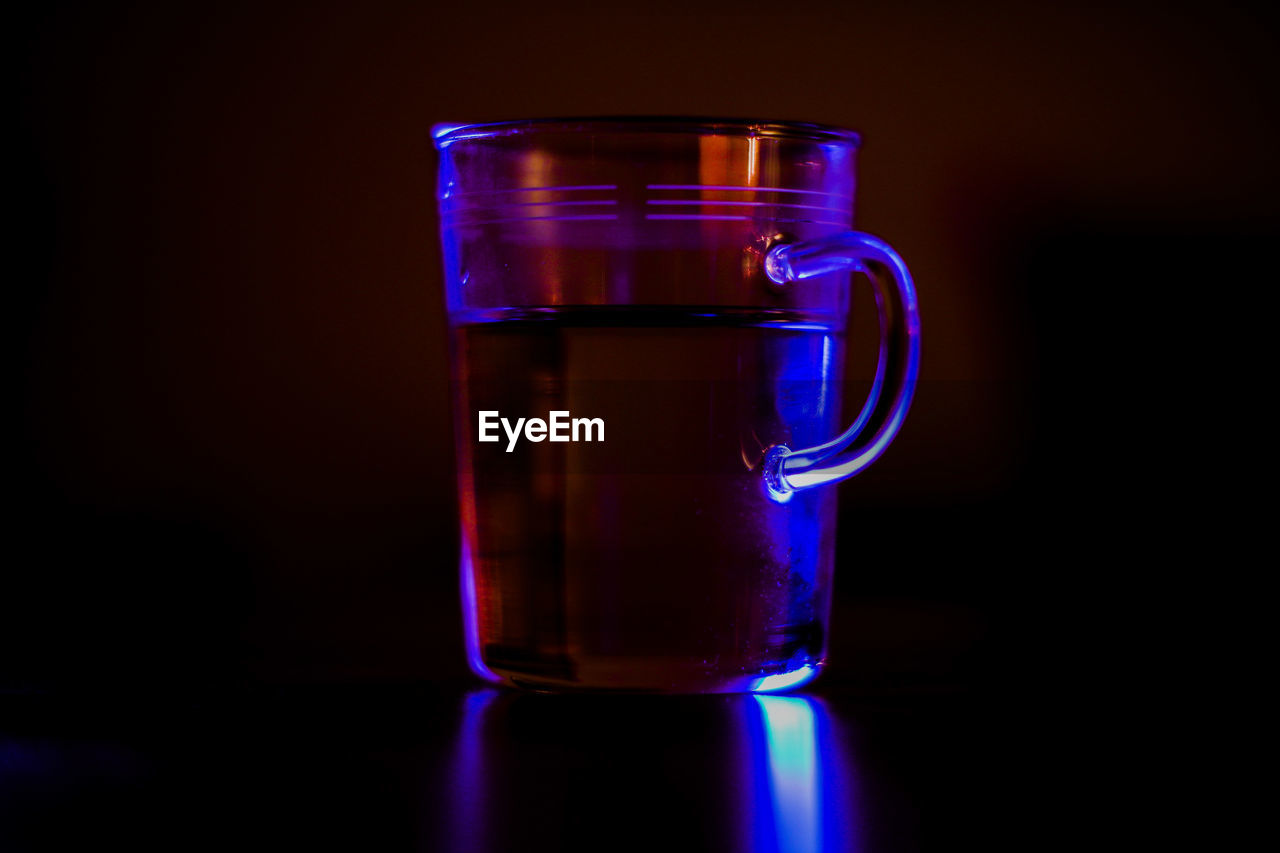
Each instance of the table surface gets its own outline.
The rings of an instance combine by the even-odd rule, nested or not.
[[[264,687],[204,695],[12,695],[0,698],[0,814],[6,849],[66,849],[86,839],[130,849],[376,849],[460,851],[665,849],[735,851],[1014,849],[1025,820],[1026,708],[975,689],[864,690],[834,683],[792,695],[648,696],[539,695],[461,683]]]

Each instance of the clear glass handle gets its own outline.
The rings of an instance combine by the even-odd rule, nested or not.
[[[869,234],[852,231],[808,241],[774,246],[765,257],[765,269],[770,279],[780,286],[830,272],[866,272],[874,283],[880,330],[879,363],[870,394],[857,419],[844,433],[821,445],[795,450],[777,444],[768,451],[763,468],[767,489],[775,499],[786,500],[791,492],[844,480],[862,471],[880,456],[899,431],[914,393],[919,363],[919,321],[916,296],[911,276],[903,260],[888,244]]]

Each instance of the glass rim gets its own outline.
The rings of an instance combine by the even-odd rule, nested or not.
[[[758,138],[796,139],[823,142],[843,143],[858,148],[862,138],[856,131],[836,126],[810,122],[698,116],[659,116],[621,115],[607,116],[540,118],[471,123],[438,123],[432,126],[432,138],[437,150],[463,140],[489,139],[544,132],[612,131],[685,133],[695,135],[723,135]]]

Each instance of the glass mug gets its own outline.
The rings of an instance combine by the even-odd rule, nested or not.
[[[851,228],[858,136],[851,131],[806,123],[718,119],[598,118],[518,121],[434,128],[439,158],[438,198],[450,335],[461,521],[461,579],[468,664],[484,680],[541,690],[608,690],[689,693],[786,690],[815,678],[825,659],[835,539],[835,489],[822,487],[854,475],[874,461],[898,433],[913,394],[920,354],[916,298],[908,269],[888,244]],[[852,272],[865,272],[874,283],[880,323],[879,363],[868,399],[850,427],[841,431],[840,394]]]

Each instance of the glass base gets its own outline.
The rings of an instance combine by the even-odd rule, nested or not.
[[[579,664],[572,679],[486,667],[475,673],[486,681],[535,692],[559,693],[691,694],[744,693],[771,694],[795,690],[813,681],[821,672],[824,660],[789,661],[780,671],[769,673],[734,674],[710,672],[703,666],[693,667],[663,659],[639,661],[632,659],[602,659]]]

